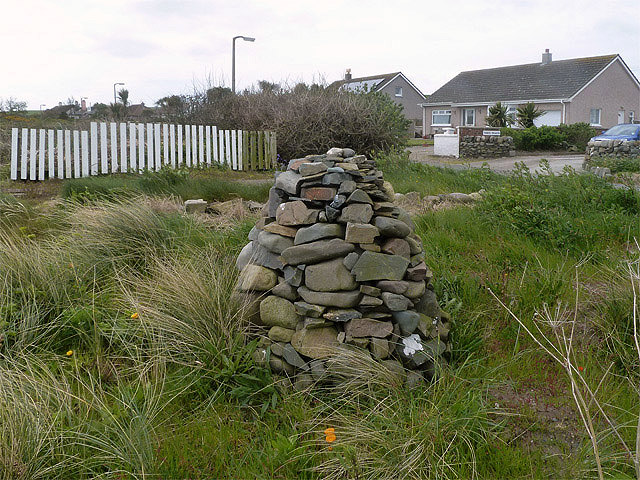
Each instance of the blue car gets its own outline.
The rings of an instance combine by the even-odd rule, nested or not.
[[[618,124],[599,135],[591,138],[592,141],[599,140],[622,140],[627,141],[636,140],[640,140],[640,124]]]

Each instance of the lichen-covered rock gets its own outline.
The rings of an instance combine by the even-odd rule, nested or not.
[[[276,285],[277,280],[277,276],[273,270],[257,265],[247,264],[240,273],[239,282],[239,290],[244,291],[268,291]]]
[[[260,307],[260,317],[263,324],[269,326],[277,326],[289,329],[295,329],[298,323],[299,318],[295,310],[293,303],[281,297],[271,295],[262,300]]]

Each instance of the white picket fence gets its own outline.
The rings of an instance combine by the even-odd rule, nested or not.
[[[47,178],[76,178],[94,175],[161,170],[162,166],[181,167],[202,167],[217,164],[226,165],[235,170],[254,170],[274,167],[276,162],[275,134],[271,132],[259,132],[236,130],[218,130],[216,126],[148,123],[105,123],[91,122],[89,130],[68,130],[12,128],[11,149],[11,180],[43,180]]]

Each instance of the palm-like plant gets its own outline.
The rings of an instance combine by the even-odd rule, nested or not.
[[[129,93],[127,89],[120,89],[118,92],[118,97],[124,107],[128,106],[129,103],[128,100]]]
[[[534,103],[528,102],[524,106],[517,108],[517,119],[519,124],[524,128],[528,128],[534,126],[534,120],[541,116],[544,112],[540,110],[536,107]]]
[[[508,108],[506,105],[502,105],[501,102],[497,102],[497,103],[489,108],[489,114],[487,118],[487,125],[493,127],[505,127],[512,123],[512,119],[510,117],[507,113]]]

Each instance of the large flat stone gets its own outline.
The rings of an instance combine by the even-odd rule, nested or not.
[[[258,243],[253,241],[253,249],[251,263],[266,267],[272,269],[281,269],[285,266],[282,261],[278,255],[268,250]]]
[[[353,309],[330,309],[322,315],[322,317],[333,322],[342,323],[346,322],[355,318],[362,318],[362,313],[357,310]]]
[[[413,306],[412,302],[409,299],[402,295],[396,294],[389,292],[384,292],[381,294],[382,300],[387,308],[393,312],[399,311],[403,311]]]
[[[345,332],[347,336],[354,337],[369,337],[384,338],[389,336],[393,331],[393,327],[392,322],[376,320],[368,318],[358,318],[349,321],[345,325]]]
[[[409,263],[407,259],[397,255],[389,255],[375,252],[364,251],[351,271],[356,277],[356,281],[361,282],[375,280],[402,280]]]
[[[272,295],[265,298],[260,304],[260,317],[263,324],[269,326],[278,326],[289,329],[295,329],[299,319],[298,315],[296,313],[293,303],[283,298]]]
[[[297,290],[300,295],[306,302],[318,305],[339,307],[342,308],[350,308],[358,305],[361,295],[359,290],[340,292],[318,292],[311,290],[306,287],[301,287]]]
[[[326,172],[328,168],[325,164],[320,162],[308,163],[305,162],[298,165],[298,171],[303,177],[307,177],[313,175],[321,173]]]
[[[408,242],[404,239],[400,238],[390,238],[384,242],[381,247],[382,252],[394,255],[399,255],[405,258],[410,259],[411,256],[410,251],[410,246]]]
[[[352,273],[343,265],[343,258],[335,258],[335,259],[307,266],[305,270],[305,284],[309,289],[321,292],[330,292],[356,289],[357,285]]]
[[[286,249],[282,253],[282,257],[286,263],[293,265],[304,264],[312,264],[338,257],[342,257],[355,250],[354,245],[343,240],[335,238],[328,240],[321,240],[310,243],[299,245],[295,245]]]
[[[388,217],[377,216],[374,223],[379,230],[381,235],[385,237],[396,237],[403,238],[407,236],[412,232],[408,225],[404,222],[400,220]]]
[[[292,246],[293,246],[293,241],[291,238],[282,236],[277,234],[268,232],[263,230],[259,233],[257,241],[261,245],[270,251],[274,253],[281,254],[283,250]]]
[[[373,215],[373,209],[371,205],[367,204],[360,204],[354,203],[343,208],[340,216],[338,220],[339,223],[347,223],[351,222],[364,224],[369,222]]]
[[[378,230],[375,226],[368,223],[356,223],[348,222],[346,228],[345,241],[352,243],[360,243],[364,244],[373,243],[375,239],[379,234]]]
[[[291,344],[296,351],[300,354],[313,359],[325,359],[332,355],[339,344],[337,339],[338,333],[334,327],[322,327],[320,328],[306,329],[304,328],[296,332],[291,340]]]
[[[300,228],[295,235],[294,245],[298,245],[311,242],[325,238],[342,237],[345,228],[341,225],[333,223],[317,223],[311,226]]]
[[[292,238],[296,236],[298,229],[293,227],[284,226],[274,222],[271,223],[266,225],[263,230],[272,233]],[[275,218],[275,211],[274,216]]]
[[[301,190],[301,197],[305,199],[311,200],[322,201],[329,201],[333,199],[336,195],[337,189],[332,187],[303,187]]]
[[[368,204],[373,205],[373,201],[367,193],[360,189],[356,189],[347,199],[346,202],[347,204],[358,203],[364,203]]]
[[[275,286],[277,281],[277,276],[275,272],[270,269],[257,265],[247,264],[240,273],[238,289],[242,291],[265,291],[269,290]]]
[[[319,211],[314,209],[310,209],[300,200],[280,204],[276,212],[276,222],[281,225],[288,226],[307,225],[315,223],[317,220]]]
[[[275,187],[280,189],[289,194],[294,196],[298,195],[299,191],[298,187],[301,180],[302,180],[302,176],[291,170],[287,171],[279,174],[276,178],[275,183]]]
[[[297,289],[288,283],[286,282],[281,282],[276,285],[271,291],[273,294],[291,301],[295,301],[298,297],[297,293]]]

